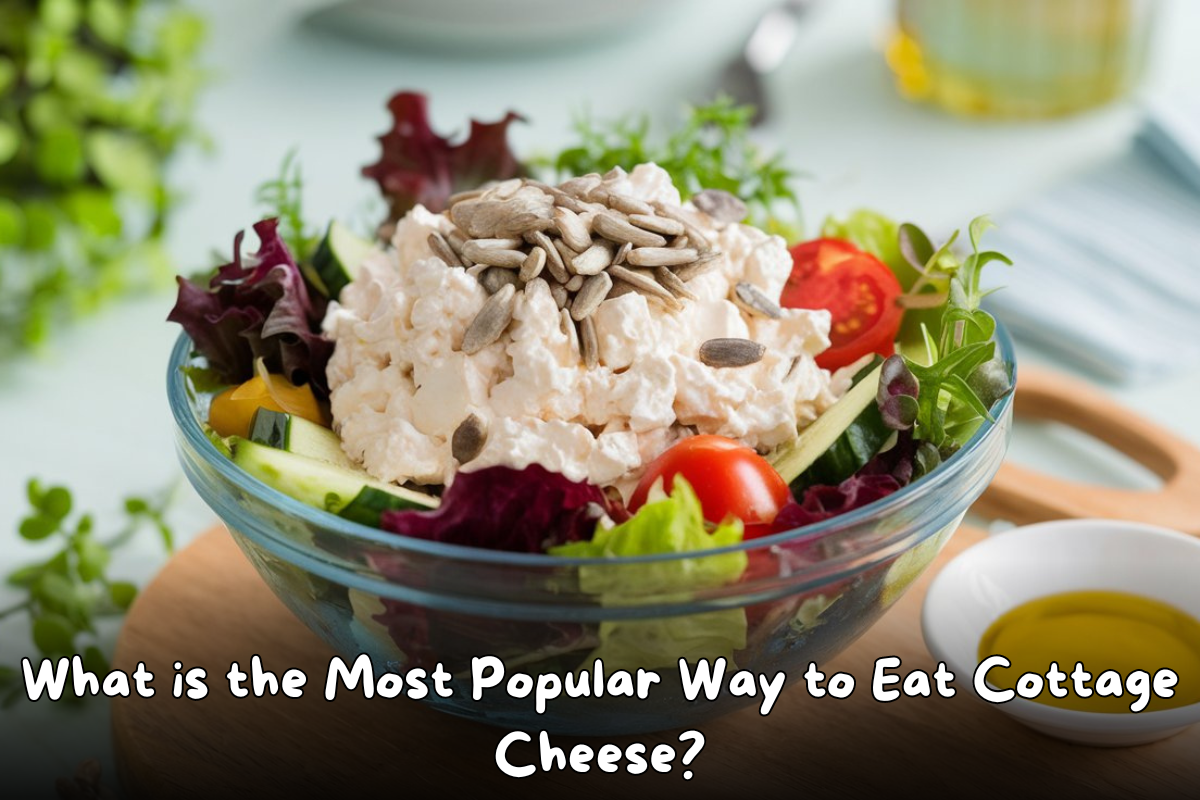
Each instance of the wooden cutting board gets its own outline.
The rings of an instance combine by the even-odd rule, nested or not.
[[[273,596],[224,530],[212,530],[174,558],[133,606],[119,640],[116,664],[127,671],[143,661],[158,676],[171,676],[173,662],[209,668],[211,694],[201,701],[172,698],[164,687],[153,699],[119,699],[113,702],[113,727],[118,765],[126,791],[134,798],[274,798],[430,795],[526,797],[551,792],[608,800],[634,791],[657,796],[927,796],[1168,797],[1193,798],[1200,783],[1200,726],[1160,743],[1121,750],[1094,749],[1058,742],[1030,731],[975,698],[960,675],[957,698],[903,698],[886,705],[873,700],[869,688],[873,660],[884,655],[900,655],[904,668],[934,669],[919,631],[919,610],[931,576],[951,557],[983,536],[963,527],[931,568],[885,617],[837,659],[820,667],[853,673],[860,687],[847,700],[811,699],[793,674],[776,707],[764,718],[753,707],[701,726],[707,743],[691,765],[695,778],[685,782],[679,769],[667,774],[539,773],[527,779],[506,778],[494,764],[494,750],[504,731],[440,714],[407,699],[373,700],[347,695],[330,704],[318,689],[332,653]],[[304,670],[319,683],[301,698],[232,699],[220,676],[233,660],[246,665],[255,653],[277,674],[290,666]],[[678,731],[615,740],[673,744],[682,752]],[[533,749],[522,745],[512,753],[532,761]],[[579,739],[556,736],[554,743],[567,749]]]

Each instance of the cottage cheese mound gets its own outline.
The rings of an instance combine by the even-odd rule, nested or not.
[[[464,332],[489,297],[470,270],[448,266],[429,248],[429,233],[450,231],[450,220],[418,206],[397,224],[392,250],[374,252],[330,309],[323,326],[336,347],[328,369],[334,425],[348,454],[379,480],[428,484],[449,483],[460,466],[451,454],[451,435],[471,412],[484,420],[488,436],[481,452],[463,470],[502,464],[519,469],[534,462],[572,478],[630,491],[647,463],[680,437],[698,432],[732,437],[762,451],[785,442],[833,402],[848,386],[847,374],[832,375],[815,365],[814,356],[828,347],[829,315],[824,311],[785,309],[779,320],[748,316],[728,299],[733,284],[746,280],[777,300],[793,263],[782,239],[744,225],[708,226],[702,231],[722,256],[717,267],[687,283],[698,298],[674,312],[636,292],[605,300],[594,313],[600,364],[587,369],[547,285],[539,281],[517,294],[511,325],[497,341],[470,355],[459,351]],[[664,169],[648,163],[605,180],[607,189],[639,199],[679,205],[680,197]],[[718,337],[748,338],[767,346],[764,358],[749,367],[711,368],[697,359],[700,343]]]

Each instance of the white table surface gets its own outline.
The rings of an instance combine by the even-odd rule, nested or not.
[[[376,197],[374,184],[358,177],[358,169],[378,155],[375,138],[388,124],[383,102],[395,89],[418,88],[431,94],[434,123],[441,131],[462,130],[467,115],[493,120],[512,106],[531,121],[512,130],[519,154],[562,143],[574,112],[587,107],[604,116],[643,110],[671,119],[685,98],[703,97],[724,58],[733,52],[764,1],[685,0],[669,35],[653,30],[548,54],[499,59],[380,48],[297,28],[292,21],[316,1],[256,3],[215,0],[202,4],[212,19],[209,58],[217,79],[203,99],[199,117],[219,146],[214,156],[190,155],[177,163],[176,180],[190,197],[175,222],[169,244],[183,272],[210,265],[212,248],[228,249],[234,233],[257,219],[251,190],[274,172],[287,148],[297,146],[307,179],[309,218],[360,215]],[[1044,186],[1125,148],[1139,120],[1136,103],[1127,102],[1065,120],[1023,124],[968,122],[905,103],[895,95],[880,52],[892,18],[887,0],[844,0],[820,5],[770,89],[781,113],[765,136],[786,149],[790,163],[810,174],[800,185],[810,231],[827,212],[869,205],[940,231],[964,224],[977,213],[1003,211]],[[45,356],[4,365],[0,372],[0,566],[6,569],[38,553],[13,534],[24,505],[24,482],[29,475],[73,487],[78,504],[116,521],[120,496],[156,490],[179,477],[163,384],[167,355],[179,329],[163,321],[174,299],[169,292],[122,303],[57,338]],[[106,702],[94,700],[81,710],[41,701],[0,712],[0,782],[15,797],[51,796],[54,777],[69,774],[82,759],[99,756],[113,782]],[[1059,474],[1122,485],[1146,485],[1147,476],[1087,441],[1017,430],[1014,457]],[[1200,2],[1167,1],[1146,87],[1180,86],[1200,72]],[[1200,395],[1200,364],[1154,384],[1105,387],[1126,404],[1199,444],[1200,431],[1194,398]],[[113,571],[142,583],[164,560],[157,540],[149,535],[123,553]],[[184,543],[216,519],[185,483],[171,514]],[[0,663],[10,664],[31,653],[26,622],[15,618],[0,624]],[[1025,347],[1020,359],[1070,369]],[[0,609],[16,600],[15,592],[0,586]],[[109,648],[116,631],[104,631]]]

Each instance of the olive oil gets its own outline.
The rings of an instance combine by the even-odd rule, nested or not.
[[[898,28],[886,55],[901,94],[911,99],[929,101],[961,115],[994,117],[1053,117],[1097,105],[1127,93],[1142,75],[1155,8],[1155,0],[898,0]]]
[[[1200,621],[1166,603],[1131,594],[1108,591],[1076,591],[1039,598],[1016,607],[997,619],[986,631],[979,644],[979,659],[1001,654],[1011,661],[1012,667],[991,669],[987,680],[1000,689],[1012,689],[1022,674],[1032,672],[1045,675],[1054,662],[1062,673],[1070,674],[1080,661],[1093,680],[1087,686],[1095,690],[1100,673],[1111,670],[1120,674],[1123,685],[1125,677],[1138,670],[1152,674],[1161,669],[1173,670],[1179,677],[1172,698],[1153,697],[1145,710],[1152,711],[1179,707],[1200,701]],[[1067,709],[1111,713],[1130,713],[1130,697],[1127,691],[1120,696],[1080,696],[1069,678],[1061,684],[1071,690],[1062,698],[1054,697],[1047,689],[1033,701]]]

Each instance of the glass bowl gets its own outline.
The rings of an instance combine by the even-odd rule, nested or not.
[[[968,444],[931,474],[880,501],[822,523],[701,553],[600,559],[578,559],[493,551],[408,538],[373,529],[301,503],[256,480],[221,454],[204,432],[205,398],[190,392],[182,367],[192,362],[192,343],[182,335],[173,349],[168,370],[168,396],[176,424],[177,451],[186,475],[201,497],[214,509],[264,580],[291,611],[349,663],[367,653],[377,676],[442,665],[450,674],[448,698],[431,691],[423,702],[449,713],[503,727],[581,735],[622,735],[696,725],[762,699],[722,693],[714,700],[687,701],[682,692],[679,658],[693,660],[686,631],[702,638],[715,630],[745,630],[728,667],[772,675],[783,670],[794,682],[811,661],[822,666],[868,629],[928,566],[998,469],[1006,451],[1011,423],[1011,395],[1001,400]],[[653,662],[640,663],[661,676],[644,700],[623,696],[557,697],[538,711],[533,696],[512,697],[501,684],[472,700],[471,658],[492,655],[503,661],[507,680],[513,673],[575,675],[597,669],[589,653],[615,631],[659,653]],[[728,585],[665,586],[656,579],[667,565],[703,577],[708,558],[746,558],[742,580]],[[603,599],[584,590],[615,579],[622,586],[640,587]],[[1016,370],[1012,343],[1002,328],[998,333],[1000,356]],[[678,635],[664,642],[666,628]]]

